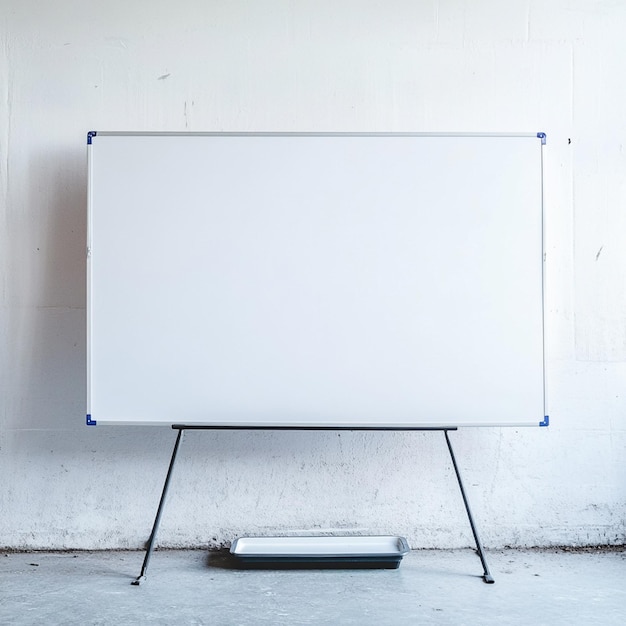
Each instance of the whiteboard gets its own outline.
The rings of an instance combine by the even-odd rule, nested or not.
[[[367,427],[394,428],[545,424],[543,309],[542,160],[543,134],[481,135],[422,134],[156,133],[89,133],[88,270],[88,424],[183,424],[212,426]]]

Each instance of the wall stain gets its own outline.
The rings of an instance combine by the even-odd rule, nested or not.
[[[603,249],[603,244],[599,249],[595,257],[595,259],[597,262]]]
[[[164,74],[158,77],[157,80],[164,80],[168,78],[171,74],[172,73],[166,73],[168,74]]]

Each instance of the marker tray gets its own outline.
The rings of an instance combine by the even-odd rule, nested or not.
[[[398,568],[402,559],[410,550],[406,538],[389,536],[302,536],[298,537],[249,537],[239,538],[234,541],[230,551],[240,565],[248,567],[265,569],[270,568],[296,569],[325,568],[337,569],[348,568],[374,568],[393,569]]]

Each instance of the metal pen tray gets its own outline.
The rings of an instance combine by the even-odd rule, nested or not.
[[[410,550],[406,538],[390,536],[302,536],[298,537],[246,537],[235,539],[230,550],[240,564],[250,567],[276,567],[373,568],[395,569],[399,566],[402,559]]]

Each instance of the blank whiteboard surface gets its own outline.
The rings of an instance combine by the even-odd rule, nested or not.
[[[542,185],[542,141],[535,135],[305,134],[184,134],[96,133],[89,146],[88,325],[88,419],[100,423],[282,426],[427,427],[475,425],[537,425],[544,420]]]

